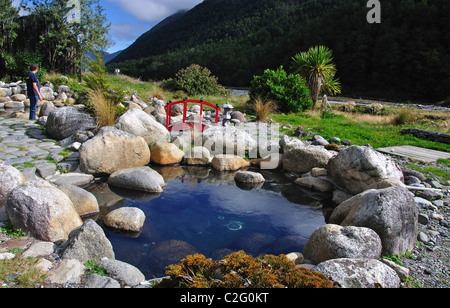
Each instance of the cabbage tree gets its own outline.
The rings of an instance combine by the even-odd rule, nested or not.
[[[326,80],[329,82],[333,80],[336,72],[336,68],[333,62],[332,51],[324,46],[317,46],[309,49],[309,52],[302,52],[296,55],[292,58],[293,60],[292,68],[294,72],[299,74],[306,80],[310,93],[311,100],[313,101],[313,109],[315,109],[323,85]],[[338,91],[333,91],[337,93],[340,91],[340,86],[338,83]]]

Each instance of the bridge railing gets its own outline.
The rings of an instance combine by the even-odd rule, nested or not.
[[[212,108],[216,110],[215,115],[215,125],[217,126],[219,122],[219,113],[221,109],[219,106],[202,100],[194,100],[185,98],[184,100],[172,102],[169,102],[166,107],[166,128],[170,131],[174,130],[175,127],[177,131],[178,130],[184,130],[192,128],[192,123],[186,123],[187,115],[187,108],[188,104],[195,104],[200,105],[200,110],[198,128],[200,131],[204,131],[208,127],[202,123],[203,115],[203,108],[206,106]],[[183,120],[181,124],[176,123],[172,124],[172,107],[179,104],[183,104]],[[196,123],[193,124],[196,125]]]

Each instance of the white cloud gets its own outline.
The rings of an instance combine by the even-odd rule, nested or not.
[[[120,40],[135,40],[138,36],[142,34],[142,27],[131,23],[123,23],[119,24],[113,23],[111,25],[111,30],[113,33],[114,37]]]
[[[180,10],[191,9],[196,5],[202,2],[204,0],[107,0],[113,3],[116,3],[121,6],[122,9],[128,13],[134,16],[139,20],[143,22],[153,23],[158,22]]]

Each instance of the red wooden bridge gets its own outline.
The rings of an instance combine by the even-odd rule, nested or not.
[[[170,131],[182,131],[192,129],[197,126],[198,131],[204,131],[210,127],[203,123],[203,110],[204,106],[210,107],[216,110],[215,117],[215,124],[217,127],[219,120],[219,113],[221,109],[219,106],[202,100],[191,100],[186,98],[183,100],[174,102],[170,102],[166,107],[166,111],[167,115],[166,120],[166,128]],[[171,112],[173,105],[183,104],[183,122],[172,123]],[[187,120],[187,110],[188,104],[195,104],[200,105],[199,121]]]

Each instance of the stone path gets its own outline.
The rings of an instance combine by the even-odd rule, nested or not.
[[[33,121],[20,119],[0,118],[0,159],[6,163],[19,169],[28,180],[32,180],[39,177],[55,182],[69,177],[68,172],[76,172],[78,168],[78,164],[79,156],[78,152],[70,151],[60,146],[57,141],[49,138],[41,127]],[[92,176],[84,175],[88,177],[87,184],[92,180]],[[75,179],[71,173],[72,178],[80,183],[80,179]]]

